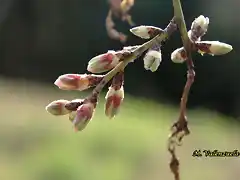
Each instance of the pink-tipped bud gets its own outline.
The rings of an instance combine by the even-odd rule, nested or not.
[[[78,107],[78,108],[76,112],[70,114],[69,118],[73,123],[75,131],[82,131],[86,126],[92,118],[93,117],[94,109],[95,111],[96,104],[89,102],[87,102]]]
[[[180,48],[179,48],[173,51],[171,55],[171,60],[175,63],[181,63],[185,62],[187,58],[187,54],[184,48],[182,47]]]
[[[111,50],[104,54],[99,55],[93,58],[88,62],[88,66],[87,69],[89,72],[96,73],[100,73],[108,71],[115,67],[119,62],[120,59],[119,52],[116,52]]]
[[[84,90],[89,88],[89,81],[86,74],[81,75],[79,74],[66,74],[59,76],[57,80],[53,83],[61,89],[64,90]]]
[[[135,27],[131,29],[130,28],[130,32],[139,37],[143,39],[148,39],[153,37],[163,32],[164,31],[160,28],[152,26],[146,26],[143,25]]]
[[[193,21],[191,26],[191,30],[188,32],[188,36],[189,36],[191,40],[195,41],[199,41],[200,40],[202,36],[204,36],[208,29],[209,22],[209,18],[207,17],[203,17],[205,16],[201,15]]]
[[[158,68],[161,62],[162,58],[161,51],[159,50],[160,51],[153,50],[149,50],[146,54],[143,59],[144,61],[144,68],[147,70],[152,70],[150,71],[155,72]]]
[[[47,109],[45,110],[51,114],[56,116],[69,114],[72,111],[67,110],[65,107],[66,104],[70,102],[70,101],[62,99],[61,100],[57,100],[52,102],[48,105],[47,105],[45,109]]]
[[[98,84],[103,78],[103,76],[97,75],[78,74],[77,74],[66,74],[59,76],[57,80],[53,83],[61,89],[64,90],[78,90],[80,91],[85,90],[89,88]]]
[[[201,42],[196,42],[195,45],[199,53],[203,55],[203,54],[207,53],[211,55],[221,55],[229,53],[232,49],[233,49],[231,45],[217,41],[199,41]]]
[[[105,108],[105,112],[106,116],[108,116],[110,119],[114,117],[119,112],[120,106],[121,105],[124,98],[124,89],[122,85],[121,88],[117,90],[116,91],[114,87],[109,87],[109,89],[107,93],[105,98],[106,100]]]

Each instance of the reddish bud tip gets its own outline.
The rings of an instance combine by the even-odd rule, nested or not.
[[[69,119],[73,122],[74,128],[74,129],[78,131],[82,131],[86,126],[89,122],[93,116],[94,111],[95,107],[96,106],[92,103],[90,102],[86,102],[88,103],[85,103],[78,107],[77,111],[75,113],[71,113],[69,117]]]
[[[114,87],[110,87],[109,90],[106,95],[105,100],[106,98],[105,108],[105,112],[106,116],[109,116],[107,117],[112,118],[119,112],[120,106],[124,98],[124,90],[122,85],[121,88],[117,90],[116,91]]]
[[[59,76],[57,80],[53,83],[61,89],[64,90],[77,90],[81,91],[89,88],[90,86],[89,79],[88,75],[84,74],[66,74]]]
[[[87,69],[89,72],[96,73],[100,73],[108,71],[115,67],[119,62],[120,58],[119,57],[115,51],[108,51],[107,53],[99,55],[93,58],[89,61]]]

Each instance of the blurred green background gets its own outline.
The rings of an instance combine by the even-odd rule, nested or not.
[[[9,79],[0,81],[1,110],[2,114],[0,124],[0,179],[11,180],[93,180],[101,179],[112,180],[146,180],[173,179],[168,166],[170,158],[166,148],[167,138],[170,132],[169,128],[178,115],[177,107],[170,105],[164,105],[142,98],[138,98],[127,95],[119,115],[114,119],[110,120],[105,117],[103,109],[104,99],[100,99],[94,118],[83,132],[74,133],[72,125],[67,117],[53,117],[44,110],[45,105],[55,99],[72,99],[86,96],[85,94],[67,93],[45,84],[35,84],[25,80],[19,81]],[[192,156],[193,151],[197,149],[232,151],[236,149],[240,150],[240,144],[239,140],[240,132],[239,124],[235,123],[231,119],[213,112],[201,109],[189,111],[189,117],[191,134],[184,139],[184,145],[178,149],[178,154],[181,164],[181,175],[184,180],[199,179],[238,180],[240,176],[240,157],[224,158],[208,158],[204,157],[198,158]]]
[[[109,8],[106,0],[0,0],[0,107],[2,115],[0,119],[0,180],[133,180],[146,180],[173,179],[168,167],[169,157],[166,148],[166,143],[170,127],[178,116],[178,106],[183,87],[186,79],[186,66],[172,63],[170,59],[171,52],[182,45],[179,34],[175,33],[163,47],[163,61],[158,71],[154,73],[144,70],[141,58],[128,66],[125,73],[125,88],[126,96],[119,116],[112,120],[105,118],[103,110],[104,105],[103,92],[94,118],[83,132],[74,133],[72,126],[66,117],[55,118],[45,111],[45,106],[53,100],[83,98],[90,92],[82,93],[61,91],[53,85],[54,80],[61,74],[70,73],[86,73],[86,66],[89,59],[110,49],[121,49],[123,45],[108,38],[105,28],[105,19]],[[201,14],[210,17],[209,31],[203,40],[219,40],[233,45],[234,50],[227,55],[213,57],[194,54],[194,59],[196,66],[196,80],[190,93],[188,117],[191,134],[184,139],[184,145],[177,150],[181,165],[181,175],[184,180],[197,179],[239,180],[240,174],[239,170],[240,164],[239,158],[192,158],[192,152],[197,149],[204,149],[228,151],[240,150],[240,128],[239,121],[240,89],[239,72],[240,22],[238,17],[240,4],[240,0],[211,0],[182,0],[185,18],[189,29],[193,19]],[[134,21],[139,25],[152,25],[164,28],[168,23],[173,14],[171,0],[137,0],[131,12]],[[145,42],[133,36],[128,31],[130,27],[121,21],[116,20],[118,30],[127,33],[129,38],[125,46],[138,44]]]

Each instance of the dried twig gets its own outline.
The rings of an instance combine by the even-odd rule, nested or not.
[[[127,22],[130,26],[134,26],[135,24],[132,20],[132,18],[130,14],[129,13],[130,10],[134,4],[134,0],[108,0],[110,7],[110,9],[106,18],[105,26],[106,26],[107,33],[110,38],[114,40],[118,40],[122,43],[125,43],[127,40],[127,35],[126,35],[123,33],[116,30],[114,21],[113,20],[113,16],[114,16],[121,19],[123,21],[127,21]]]

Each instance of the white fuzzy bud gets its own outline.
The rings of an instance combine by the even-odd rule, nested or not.
[[[143,59],[144,61],[144,68],[147,70],[152,70],[150,71],[155,72],[158,68],[161,62],[162,58],[161,51],[151,50],[149,50],[146,54]]]
[[[188,30],[188,35],[191,40],[195,42],[196,41],[200,41],[202,36],[204,36],[208,29],[209,22],[209,18],[207,17],[203,17],[205,16],[201,15],[193,21],[191,26],[191,30],[189,32]]]
[[[175,63],[182,63],[186,61],[187,57],[187,55],[185,50],[182,46],[181,48],[179,48],[173,51],[171,55],[171,60]]]
[[[142,25],[140,26],[135,27],[131,29],[130,28],[130,32],[139,37],[144,39],[148,39],[153,37],[157,35],[162,32],[164,31],[160,28],[152,26],[146,26]]]
[[[195,43],[196,47],[197,48],[199,53],[203,55],[205,53],[207,53],[213,55],[221,55],[229,53],[233,49],[231,45],[217,41],[200,41]]]
[[[209,18],[207,17],[202,16],[204,15],[200,15],[199,17],[194,20],[191,26],[191,29],[198,28],[199,25],[201,29],[205,31],[207,31],[209,23]]]

